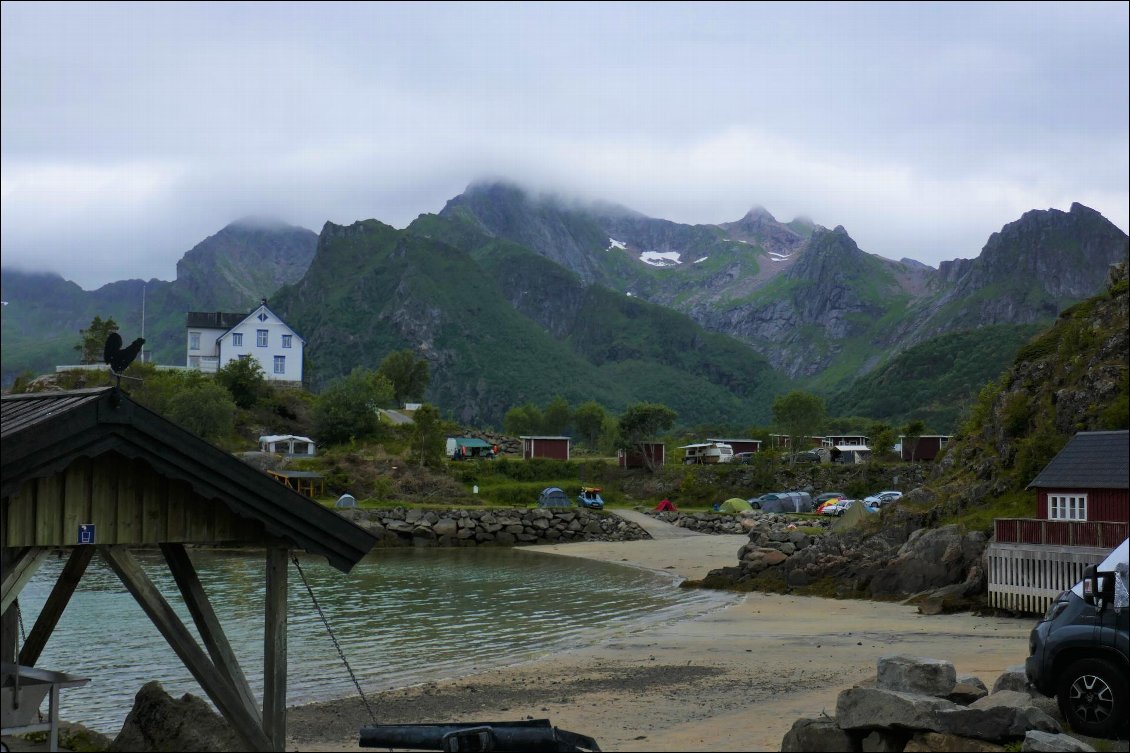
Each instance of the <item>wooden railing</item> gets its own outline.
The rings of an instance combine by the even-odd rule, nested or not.
[[[999,543],[1008,543],[1067,546],[1112,549],[1127,538],[1129,525],[1125,522],[1097,521],[1071,521],[1036,519],[1002,519],[994,520],[994,540]]]

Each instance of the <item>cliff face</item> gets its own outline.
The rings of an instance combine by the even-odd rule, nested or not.
[[[942,333],[996,324],[1024,324],[1049,320],[1067,305],[1092,295],[1104,286],[1109,268],[1127,258],[1127,235],[1095,211],[1076,203],[1067,213],[1057,210],[1032,210],[992,235],[977,258],[942,263],[938,276],[943,285],[939,293],[918,303],[914,315],[898,333],[900,341],[911,345]]]
[[[548,197],[534,197],[512,185],[482,183],[449,202],[440,216],[470,224],[491,237],[523,245],[577,274],[583,282],[594,282],[686,313],[708,329],[742,340],[790,377],[813,381],[817,388],[839,388],[910,347],[945,334],[995,325],[1019,325],[1050,321],[1065,306],[1100,289],[1108,266],[1126,257],[1126,235],[1099,214],[1076,203],[1069,212],[1033,210],[992,235],[978,258],[942,262],[938,271],[909,259],[898,263],[862,252],[842,226],[830,231],[806,221],[781,223],[759,206],[731,224],[689,226],[651,218],[623,208],[572,203]],[[542,318],[553,329],[561,323]]]
[[[214,310],[237,311],[248,310],[264,297],[268,297],[282,286],[296,282],[303,276],[313,259],[318,237],[316,233],[306,229],[268,220],[242,220],[229,225],[192,248],[177,263],[177,286],[184,297],[198,310]]]

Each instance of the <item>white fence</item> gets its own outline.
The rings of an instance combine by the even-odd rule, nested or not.
[[[1005,544],[992,542],[987,549],[988,579],[988,606],[1041,615],[1056,597],[1082,579],[1085,568],[1101,562],[1109,553],[1107,549],[1072,547],[1051,545]]]

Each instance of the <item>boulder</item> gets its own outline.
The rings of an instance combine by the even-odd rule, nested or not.
[[[843,690],[837,698],[836,717],[838,725],[845,730],[870,730],[882,728],[913,730],[946,731],[937,717],[943,712],[950,712],[963,708],[945,699],[922,695],[871,688],[857,688]]]
[[[895,732],[884,730],[875,730],[864,737],[860,743],[862,753],[902,753],[911,734],[905,731]]]
[[[932,591],[952,584],[963,583],[973,568],[979,564],[988,539],[981,531],[963,534],[958,526],[954,524],[937,528],[920,528],[912,532],[893,559],[871,579],[870,588],[873,596],[892,596]]]
[[[951,662],[942,660],[901,655],[879,657],[876,687],[882,690],[921,694],[940,697],[946,697],[956,686],[956,670]]]
[[[994,681],[991,691],[994,694],[1003,690],[1007,690],[1025,692],[1030,694],[1033,689],[1028,682],[1025,671],[1024,665],[1012,665]]]
[[[1007,749],[1003,746],[984,741],[957,735],[933,732],[920,732],[911,737],[904,749],[904,753],[947,753],[953,751],[964,751],[970,753],[1002,753]]]
[[[216,752],[248,749],[247,745],[225,720],[221,717],[201,698],[188,694],[175,701],[156,680],[143,685],[136,695],[134,704],[125,721],[122,729],[110,746],[110,751],[187,751]]]
[[[980,687],[974,684],[958,681],[950,692],[943,697],[965,707],[984,697],[988,694],[982,683]]]
[[[1057,733],[1061,731],[1059,723],[1032,705],[1015,706],[1004,703],[983,707],[976,705],[990,700],[994,696],[990,695],[967,708],[941,711],[936,715],[942,729],[936,730],[994,742],[1005,742],[1022,739],[1031,730]]]
[[[852,737],[837,726],[836,719],[826,718],[805,718],[797,719],[790,730],[786,733],[782,741],[780,750],[784,753],[800,753],[810,751],[814,753],[830,753],[849,752],[855,750]]]
[[[1069,735],[1063,734],[1055,734],[1033,730],[1027,732],[1021,747],[1021,751],[1039,753],[1055,753],[1059,752],[1076,753],[1092,753],[1097,749]]]

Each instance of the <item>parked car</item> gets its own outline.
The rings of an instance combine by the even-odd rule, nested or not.
[[[822,462],[822,456],[818,450],[809,450],[796,453],[795,458],[795,462],[800,463],[818,463]]]
[[[1128,538],[1099,565],[1086,568],[1084,579],[1058,597],[1049,607],[1044,617],[1032,631],[1029,640],[1030,654],[1025,663],[1027,680],[1042,694],[1056,697],[1061,713],[1073,730],[1089,736],[1112,738],[1124,732],[1128,725],[1126,711],[1130,704],[1130,607],[1128,595]]]
[[[842,515],[847,508],[847,503],[854,502],[854,500],[835,499],[837,500],[831,500],[818,509],[821,515],[838,516]]]
[[[881,507],[891,502],[896,501],[902,497],[904,493],[897,491],[883,491],[873,495],[864,498],[864,502],[876,507]]]
[[[577,499],[579,505],[584,508],[600,510],[604,509],[604,502],[601,496],[602,488],[598,487],[582,487]]]
[[[753,452],[741,452],[734,455],[731,462],[742,464],[749,464],[753,462],[753,458],[757,454]]]
[[[821,510],[821,514],[825,515],[829,515],[837,517],[841,516],[849,509],[856,505],[862,504],[867,507],[872,507],[857,499],[841,499],[832,502],[827,505]]]

